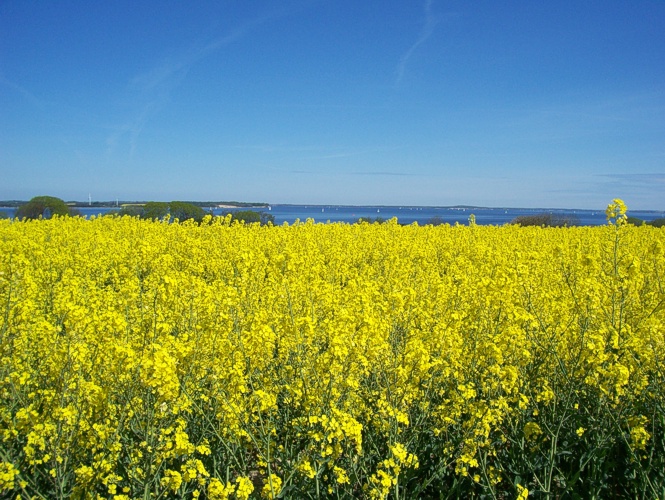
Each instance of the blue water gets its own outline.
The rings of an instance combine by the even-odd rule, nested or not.
[[[473,214],[478,225],[503,225],[518,216],[539,214],[547,212],[559,215],[577,217],[581,225],[602,225],[607,223],[606,216],[604,210],[597,211],[585,210],[557,210],[506,208],[459,208],[441,207],[377,206],[293,205],[272,205],[270,211],[263,210],[274,216],[276,225],[285,222],[291,223],[297,219],[304,221],[310,217],[318,222],[356,222],[361,216],[373,219],[380,218],[386,220],[396,217],[400,223],[405,224],[416,222],[423,224],[430,222],[435,218],[440,222],[452,224],[468,224],[469,215]],[[631,211],[629,215],[648,221],[665,216],[665,212],[643,211]]]
[[[298,219],[303,222],[310,218],[318,222],[354,222],[362,217],[374,219],[379,218],[386,220],[396,217],[401,224],[409,224],[415,222],[426,224],[436,218],[440,222],[452,224],[468,224],[469,215],[473,214],[478,225],[502,225],[521,215],[534,215],[546,212],[563,216],[575,216],[581,225],[601,225],[607,223],[604,210],[562,210],[503,208],[467,208],[396,206],[348,206],[326,205],[297,205],[280,204],[265,208],[257,208],[253,210],[267,213],[275,217],[275,224],[279,225],[285,222],[292,224]],[[628,215],[647,221],[665,217],[665,211],[630,211]],[[78,209],[83,216],[102,215],[114,209],[82,207]],[[222,215],[236,210],[230,209],[213,208],[213,215]],[[11,217],[15,214],[15,208],[4,208],[0,207],[0,211]],[[237,210],[248,210],[244,208]]]

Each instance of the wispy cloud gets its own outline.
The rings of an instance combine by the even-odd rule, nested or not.
[[[237,149],[253,151],[261,153],[267,153],[284,157],[288,157],[293,161],[311,161],[349,158],[368,155],[401,149],[401,146],[381,147],[371,147],[358,149],[351,147],[319,145],[295,145],[273,144],[258,144],[256,145],[236,145]]]
[[[0,77],[0,85],[8,88],[18,93],[24,97],[29,102],[34,105],[42,105],[43,103],[41,100],[28,90],[20,85],[1,76]]]
[[[129,147],[129,157],[132,158],[136,149],[139,137],[146,123],[152,114],[162,105],[157,101],[153,101],[145,104],[138,113],[134,117],[115,129],[113,133],[107,137],[106,143],[107,149],[107,157],[114,153],[120,141],[125,137],[127,138],[127,143]]]
[[[665,187],[665,173],[609,173],[607,174],[579,175],[566,180],[560,179],[554,182],[542,191],[547,195],[553,195],[555,199],[560,201],[558,206],[595,209],[603,209],[614,197],[620,197],[626,202],[631,210],[643,210],[664,209],[662,193]]]
[[[321,151],[322,147],[314,145],[297,145],[275,144],[243,144],[234,146],[236,149],[257,151],[267,153],[289,154],[298,153],[308,153]]]
[[[642,185],[665,184],[665,173],[629,173],[625,174],[602,174],[599,176],[612,180],[625,183],[630,183],[634,185]]]
[[[305,161],[351,158],[361,156],[367,156],[379,153],[383,153],[400,149],[400,147],[396,146],[392,147],[380,147],[357,149],[349,149],[341,148],[337,150],[323,151],[319,153],[300,158]]]
[[[274,15],[256,18],[237,27],[228,33],[213,40],[204,45],[196,45],[170,55],[130,80],[128,86],[128,91],[139,103],[135,108],[133,115],[118,127],[114,127],[115,131],[106,138],[107,157],[114,153],[121,143],[126,141],[131,159],[136,149],[140,135],[153,116],[168,103],[174,90],[182,84],[191,68],[197,63],[215,52],[241,39],[257,26],[271,19]]]
[[[405,172],[379,171],[357,171],[355,172],[350,172],[349,175],[364,176],[378,176],[401,177],[422,177],[426,175],[422,174]]]
[[[204,45],[194,46],[173,55],[146,71],[134,77],[130,83],[130,87],[144,91],[170,91],[181,84],[189,71],[196,63],[215,52],[239,40],[253,28],[265,22],[268,18],[263,16],[235,28],[228,33],[215,39]]]
[[[285,173],[303,175],[323,175],[328,177],[341,175],[356,176],[385,177],[424,177],[428,175],[423,174],[403,172],[383,171],[352,171],[348,172],[344,171],[339,172],[328,170],[324,171],[320,170],[294,169],[290,169],[283,172]],[[278,170],[283,171],[280,169],[270,169],[273,170]]]
[[[402,56],[397,68],[397,75],[395,85],[398,86],[401,82],[404,76],[408,62],[417,49],[421,45],[431,36],[439,20],[432,14],[432,0],[426,0],[424,9],[425,19],[423,26],[422,26],[417,39]]]

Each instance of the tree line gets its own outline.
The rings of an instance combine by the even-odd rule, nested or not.
[[[124,205],[120,209],[110,211],[107,215],[130,216],[153,220],[162,220],[168,216],[172,221],[176,219],[181,222],[193,220],[200,224],[204,217],[213,213],[193,203],[180,201],[158,202],[153,201],[142,204],[132,204]],[[37,196],[18,207],[14,217],[20,220],[25,219],[47,219],[53,216],[77,216],[81,215],[78,209],[67,204],[62,199],[50,196]],[[253,223],[258,222],[262,224],[274,223],[274,216],[270,214],[248,210],[230,211],[232,219],[246,223]]]
[[[162,220],[168,215],[172,221],[176,219],[181,222],[194,219],[199,224],[206,215],[212,215],[211,211],[204,210],[200,203],[184,202],[180,201],[162,202],[151,201],[144,204],[125,204],[118,210],[112,210],[107,214],[122,216],[135,216],[143,219]],[[81,215],[78,209],[67,204],[61,199],[50,196],[36,196],[29,201],[18,206],[15,216],[18,219],[28,219],[49,218],[55,215],[62,216],[77,216]],[[580,226],[579,220],[576,216],[545,213],[519,216],[507,223],[523,226],[559,227]],[[233,220],[249,223],[274,224],[275,220],[273,215],[251,210],[227,211],[231,215]],[[627,222],[637,226],[645,224],[657,227],[665,227],[665,218],[659,218],[652,221],[646,221],[633,217],[628,217]],[[386,219],[380,218],[361,217],[355,223],[384,223]],[[426,221],[425,225],[438,225],[445,224],[444,220],[437,216]],[[237,202],[238,206],[246,206]],[[0,219],[4,215],[0,213]]]

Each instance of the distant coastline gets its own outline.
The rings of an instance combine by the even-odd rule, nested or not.
[[[136,201],[116,200],[114,201],[67,201],[66,204],[71,207],[78,208],[119,208],[125,206],[142,206],[150,202],[148,201]],[[248,202],[226,201],[184,201],[187,203],[204,208],[214,207],[217,208],[266,208],[271,204],[264,202]],[[27,200],[0,200],[0,207],[7,208],[16,208],[28,202]]]
[[[394,218],[402,225],[414,223],[425,225],[455,224],[468,225],[472,214],[475,225],[503,225],[509,223],[519,217],[531,217],[548,213],[555,218],[570,218],[572,225],[594,226],[607,224],[605,210],[584,210],[528,208],[496,208],[461,206],[452,206],[446,207],[367,205],[363,206],[345,205],[328,205],[260,204],[252,203],[245,204],[224,202],[204,202],[200,208],[205,212],[217,216],[222,216],[239,211],[252,211],[268,214],[273,218],[275,226],[285,223],[291,224],[297,221],[335,222],[354,223],[360,221],[383,222]],[[103,204],[82,204],[70,207],[84,217],[118,213],[125,209],[142,209],[140,202],[128,204],[118,202]],[[658,219],[665,219],[665,211],[628,210],[629,217],[649,223]],[[13,207],[0,207],[0,218],[12,218],[18,209],[18,205]]]
[[[512,210],[566,212],[604,211],[604,209],[555,208],[549,207],[519,207],[497,206],[493,207],[476,205],[414,205],[402,204],[398,205],[380,204],[365,204],[361,205],[351,204],[285,203],[222,201],[184,201],[188,203],[206,209],[236,209],[240,208],[253,209],[270,209],[270,207],[327,207],[397,209],[435,209],[467,211],[472,210]],[[74,208],[104,208],[111,209],[126,206],[143,206],[151,201],[138,201],[117,200],[113,201],[66,201],[67,205]],[[0,208],[16,208],[28,202],[27,200],[0,200]],[[630,211],[659,214],[665,213],[665,210],[651,209],[632,209]]]

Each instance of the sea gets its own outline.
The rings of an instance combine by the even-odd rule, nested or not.
[[[307,205],[275,204],[267,207],[246,207],[235,209],[212,207],[204,208],[214,215],[222,215],[239,210],[252,210],[272,215],[277,226],[285,223],[292,224],[298,220],[302,222],[311,219],[318,223],[328,223],[339,222],[352,223],[361,218],[372,220],[388,220],[394,218],[401,224],[411,224],[415,222],[421,225],[432,223],[462,224],[467,226],[470,217],[473,213],[477,225],[503,225],[520,216],[548,213],[561,216],[574,218],[579,225],[593,226],[607,224],[605,210],[590,210],[523,208],[452,207],[414,206],[389,206]],[[118,208],[112,207],[77,207],[82,216],[87,217],[103,215]],[[629,211],[628,215],[647,221],[665,217],[665,211]],[[0,207],[0,211],[12,218],[16,210],[12,207]]]

